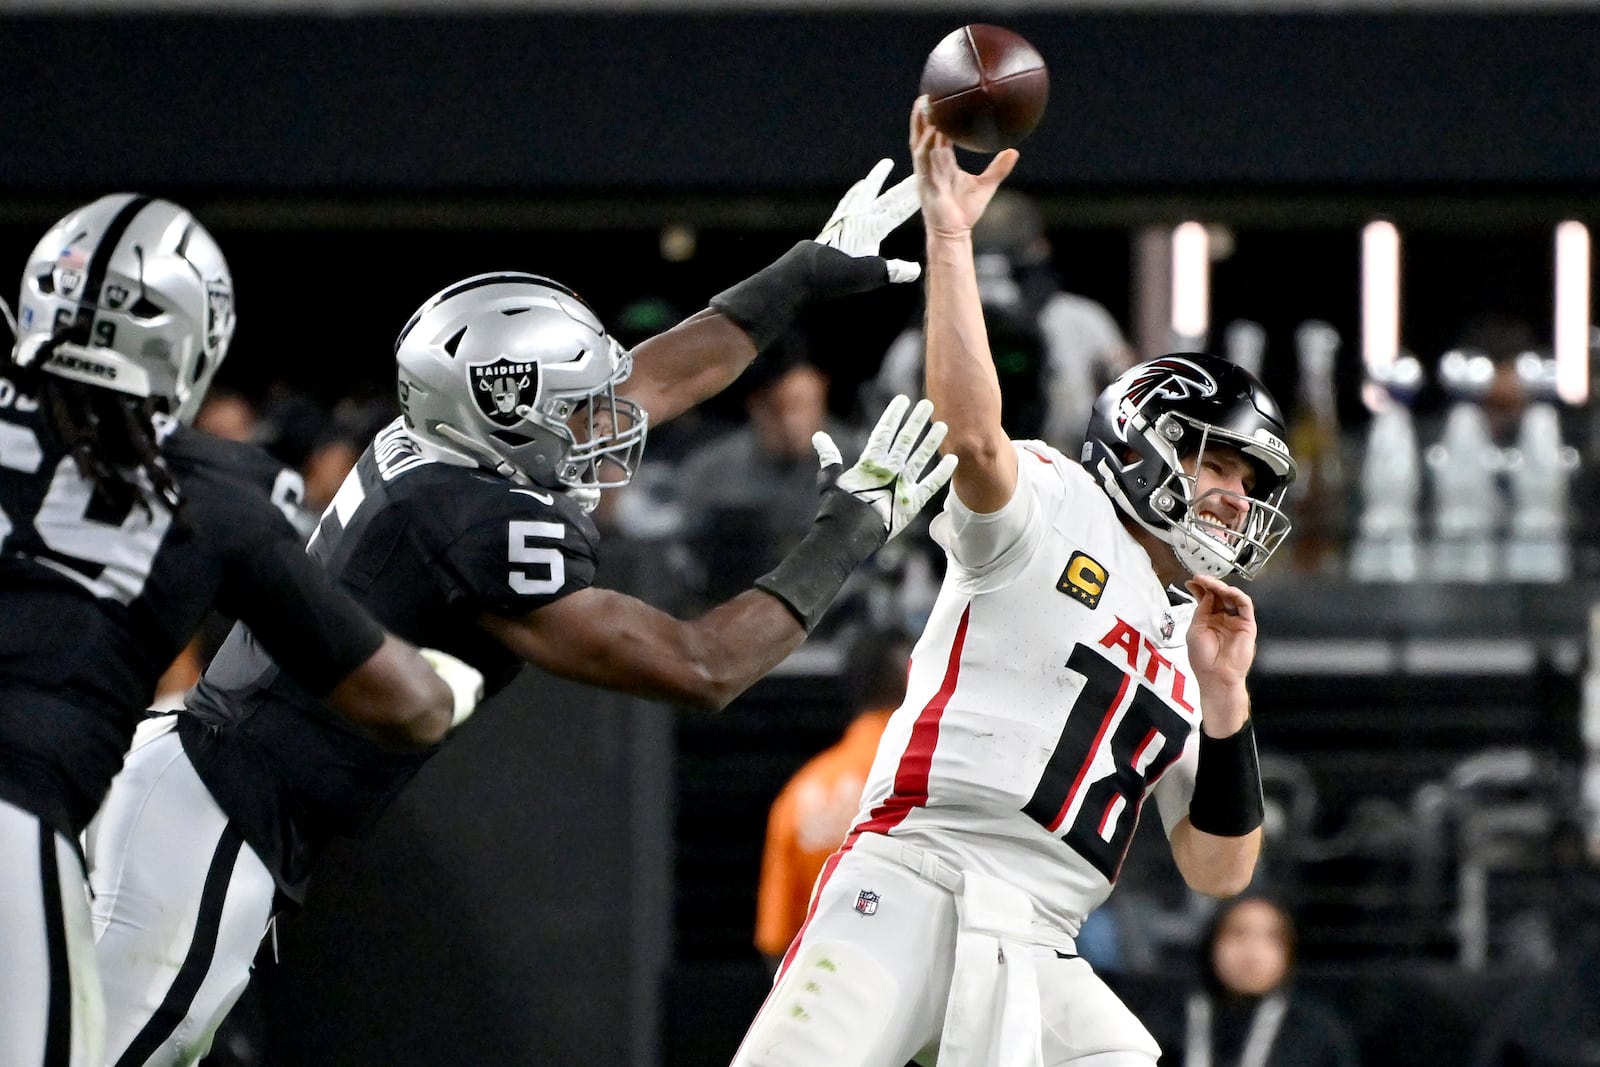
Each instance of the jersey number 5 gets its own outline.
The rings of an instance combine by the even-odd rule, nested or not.
[[[509,583],[514,592],[524,595],[547,595],[559,591],[565,582],[565,563],[559,548],[548,545],[533,545],[528,542],[535,540],[555,541],[558,546],[565,537],[565,527],[563,523],[514,520],[509,523],[508,561],[513,564],[524,564],[537,569],[532,571],[517,569],[510,570]]]
[[[1191,728],[1188,722],[1154,693],[1091,648],[1076,645],[1066,666],[1084,677],[1084,686],[1066,719],[1059,740],[1024,813],[1051,832],[1059,834],[1081,793],[1075,817],[1062,835],[1064,841],[1114,884],[1137,824],[1139,809],[1148,786],[1180,757]],[[1111,771],[1091,782],[1086,782],[1095,760],[1109,747]],[[1126,700],[1127,712],[1112,730],[1111,723]]]

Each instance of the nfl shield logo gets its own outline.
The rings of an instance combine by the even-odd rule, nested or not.
[[[876,912],[881,897],[876,892],[868,890],[861,890],[858,894],[854,906],[855,910],[864,915],[871,915]]]
[[[1172,638],[1175,627],[1175,621],[1169,613],[1163,613],[1161,624],[1161,633],[1163,640],[1168,640]]]

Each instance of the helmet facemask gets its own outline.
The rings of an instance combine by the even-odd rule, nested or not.
[[[1193,442],[1192,448],[1179,445],[1172,457],[1170,477],[1152,493],[1151,506],[1165,521],[1165,537],[1185,567],[1192,573],[1222,578],[1234,573],[1252,580],[1288,533],[1292,522],[1280,507],[1290,482],[1276,475],[1268,462],[1253,453],[1254,443],[1237,439],[1215,427],[1194,422],[1175,412],[1158,417],[1155,436],[1172,440],[1175,426],[1178,441]],[[1255,485],[1246,495],[1218,486],[1199,492],[1199,472],[1205,468],[1207,451],[1220,445],[1238,452],[1256,469]],[[1210,516],[1230,513],[1241,516],[1231,525]],[[1184,455],[1192,455],[1192,473],[1181,460]],[[1221,509],[1210,505],[1226,501]]]

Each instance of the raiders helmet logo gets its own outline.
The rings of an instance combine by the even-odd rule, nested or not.
[[[105,286],[104,295],[105,305],[112,310],[120,310],[130,297],[130,292],[126,287],[115,284]]]
[[[230,332],[234,313],[233,295],[229,284],[220,277],[206,283],[207,304],[206,327],[206,341],[208,349],[215,351],[225,334]]]
[[[1152,398],[1177,399],[1212,396],[1218,392],[1218,386],[1213,376],[1194,362],[1180,357],[1163,357],[1146,362],[1136,369],[1118,406],[1115,424],[1119,438],[1126,440],[1126,424],[1131,416],[1142,409]]]
[[[490,363],[469,365],[472,395],[479,409],[491,422],[504,427],[514,426],[523,419],[525,413],[534,403],[539,392],[540,366],[537,362],[514,362],[503,357]]]

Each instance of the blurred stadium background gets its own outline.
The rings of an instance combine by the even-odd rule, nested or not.
[[[1568,267],[1583,308],[1580,343],[1557,346],[1556,227],[1600,218],[1600,4],[1499,0],[1104,0],[971,6],[904,0],[809,2],[278,0],[0,1],[0,247],[18,269],[37,235],[67,207],[117,188],[177,198],[204,220],[230,256],[242,323],[222,380],[260,407],[291,394],[325,412],[343,398],[388,396],[392,338],[421,299],[458,276],[502,267],[550,274],[582,291],[609,322],[656,302],[682,315],[817,228],[845,187],[885,154],[905,173],[904,121],[926,50],[962,21],[999,21],[1030,37],[1051,64],[1052,103],[1011,184],[1038,201],[1064,288],[1102,302],[1143,356],[1164,350],[1176,331],[1220,353],[1255,324],[1263,376],[1285,406],[1301,412],[1302,323],[1322,320],[1336,333],[1333,464],[1290,549],[1255,588],[1265,621],[1254,688],[1275,819],[1266,873],[1299,911],[1302,975],[1355,1020],[1367,1063],[1465,1063],[1508,994],[1558,967],[1593,846],[1600,714],[1587,710],[1600,565],[1595,539],[1600,437],[1591,432],[1588,231]],[[680,715],[529,674],[426,770],[371,839],[339,848],[306,912],[286,919],[213,1064],[567,1064],[681,1067],[726,1063],[767,981],[750,939],[765,808],[790,773],[849,719],[836,645],[819,640],[716,720]],[[1509,507],[1496,512],[1488,570],[1432,568],[1450,452],[1427,459],[1457,403],[1482,397],[1439,371],[1471,321],[1490,314],[1526,325],[1528,352],[1566,360],[1558,413],[1569,520],[1524,581],[1502,564]],[[1127,930],[1143,929],[1148,952],[1117,961],[1118,981],[1134,1005],[1180,997],[1198,920],[1157,856],[1129,878]],[[916,309],[915,292],[853,299],[806,324],[811,357],[829,372],[840,418]],[[601,579],[669,606],[683,603],[648,518],[613,534]],[[1390,221],[1400,241],[1398,323],[1389,346],[1365,333],[1385,298],[1364,293],[1374,220]],[[1175,323],[1173,265],[1183,223],[1204,224],[1202,320]],[[1413,416],[1414,468],[1370,470],[1375,408]],[[1414,569],[1396,538],[1361,523],[1376,495],[1415,514]],[[1414,389],[1384,377],[1408,353],[1424,371]],[[921,239],[913,223],[889,247],[916,259]],[[1418,501],[1382,488],[1409,476],[1422,487]],[[737,395],[711,404],[712,416],[737,417]],[[1500,452],[1497,492],[1516,481]]]

